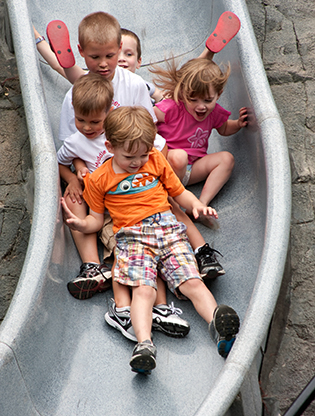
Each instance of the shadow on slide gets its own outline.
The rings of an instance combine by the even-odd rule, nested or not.
[[[87,0],[83,2],[58,0],[7,0],[9,19],[18,67],[31,145],[35,180],[34,210],[29,246],[17,289],[0,331],[0,414],[6,416],[141,415],[172,416],[261,415],[262,409],[258,381],[261,354],[279,291],[286,255],[289,235],[291,198],[289,161],[284,130],[268,86],[246,6],[243,0],[215,1],[167,0],[125,1]],[[199,226],[207,242],[225,255],[221,262],[227,274],[209,285],[218,303],[227,303],[239,312],[242,328],[227,361],[220,357],[207,331],[207,325],[196,313],[190,303],[176,300],[176,305],[184,310],[182,317],[191,323],[191,331],[185,339],[176,340],[155,332],[154,339],[158,350],[157,367],[149,378],[130,372],[129,361],[134,344],[106,325],[104,318],[113,292],[99,294],[89,300],[79,301],[70,296],[65,284],[78,273],[80,261],[68,229],[63,225],[59,203],[60,193],[56,151],[59,147],[58,124],[62,100],[70,84],[40,60],[35,46],[31,23],[43,34],[49,21],[60,18],[69,26],[72,48],[76,51],[77,25],[86,14],[103,9],[117,17],[121,25],[139,34],[143,47],[143,66],[138,73],[149,80],[148,64],[162,60],[171,53],[185,60],[198,56],[222,12],[230,10],[239,16],[242,25],[238,35],[214,58],[218,63],[230,61],[232,73],[219,103],[232,112],[232,118],[237,118],[239,107],[247,106],[251,112],[250,125],[233,137],[212,137],[209,151],[228,150],[234,155],[236,163],[232,178],[212,203],[219,213],[220,229],[215,231]],[[81,57],[76,53],[77,64],[85,67]],[[201,189],[194,186],[193,191],[198,193]],[[169,302],[175,299],[169,294]]]

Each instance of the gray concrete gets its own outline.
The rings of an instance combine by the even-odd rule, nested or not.
[[[311,376],[314,368],[309,351],[314,343],[313,334],[312,292],[313,288],[311,283],[312,271],[312,249],[313,196],[312,181],[312,115],[311,110],[312,64],[312,38],[307,35],[311,30],[306,22],[311,18],[312,4],[303,2],[286,2],[287,11],[281,9],[278,4],[270,2],[263,5],[256,1],[251,0],[249,9],[252,16],[257,37],[261,45],[261,49],[268,75],[273,85],[272,90],[286,128],[294,169],[292,237],[291,242],[294,249],[291,251],[292,269],[288,268],[288,277],[283,288],[283,295],[278,307],[274,324],[275,332],[271,338],[270,347],[267,351],[263,374],[263,387],[269,403],[278,400],[283,410]],[[284,301],[292,298],[295,300],[289,305]],[[287,10],[295,11],[295,16],[290,16]],[[5,60],[6,64],[13,62],[11,58]],[[280,344],[281,346],[279,354],[274,358]],[[287,310],[290,313],[285,327]],[[288,105],[292,106],[292,111],[288,111]],[[265,12],[267,16],[267,23],[265,26]],[[292,277],[293,286],[289,284]],[[24,194],[20,191],[19,198]],[[1,259],[1,266],[5,260]],[[280,45],[274,49],[274,45]]]

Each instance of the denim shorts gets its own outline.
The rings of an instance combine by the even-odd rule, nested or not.
[[[170,290],[178,297],[182,299],[186,299],[180,292],[178,288],[181,284],[190,279],[195,278],[201,279],[193,250],[192,249],[186,235],[186,226],[182,223],[177,221],[175,216],[169,211],[150,216],[131,227],[126,227],[119,230],[116,235],[116,239],[117,243],[115,251],[117,262],[114,271],[114,281],[124,285],[133,286],[147,285],[157,289],[156,278],[158,274],[167,284]]]

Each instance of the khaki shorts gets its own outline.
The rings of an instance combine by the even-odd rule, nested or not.
[[[104,246],[104,253],[103,258],[105,259],[109,257],[113,252],[116,245],[116,241],[114,236],[113,227],[113,223],[112,219],[109,214],[105,214],[104,219],[104,223],[102,228],[99,232],[99,237],[102,242]]]

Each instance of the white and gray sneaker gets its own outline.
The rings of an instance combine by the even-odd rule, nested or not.
[[[130,307],[128,306],[121,308],[116,308],[115,302],[112,298],[108,313],[107,311],[104,316],[106,323],[115,328],[121,332],[125,337],[132,341],[137,342],[137,339],[135,335],[134,330],[132,326],[130,315]]]
[[[175,307],[173,302],[169,305],[158,305],[153,307],[153,318],[152,329],[160,331],[169,336],[177,338],[185,337],[189,333],[190,329],[189,323],[180,317],[182,313],[181,309]]]

